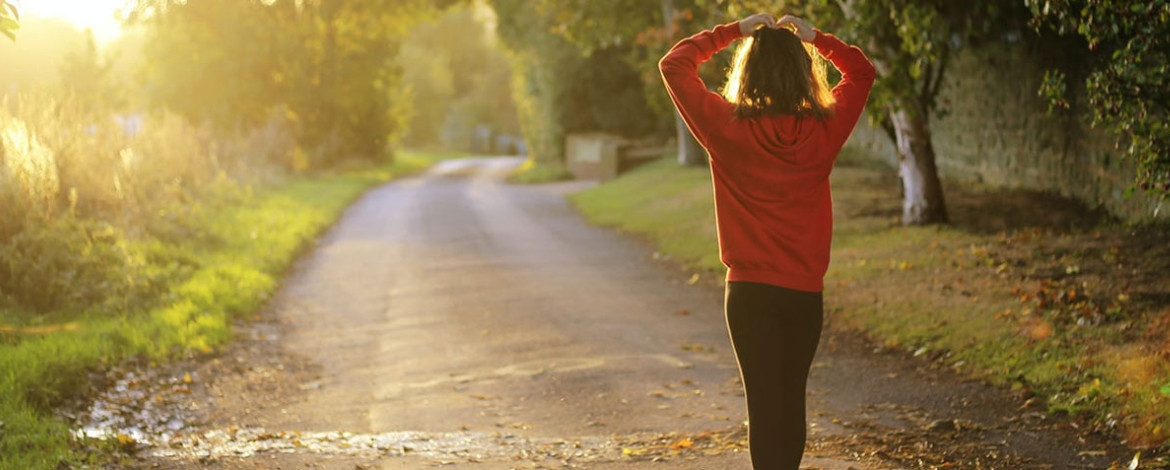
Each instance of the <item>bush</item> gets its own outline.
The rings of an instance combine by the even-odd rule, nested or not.
[[[74,98],[22,95],[0,104],[0,309],[37,314],[56,312],[116,312],[150,307],[149,302],[194,265],[193,260],[168,259],[181,251],[166,249],[166,243],[215,243],[199,225],[206,220],[205,206],[248,195],[253,183],[276,179],[281,167],[295,167],[295,150],[286,118],[275,116],[266,125],[237,136],[217,135],[171,114],[115,116],[95,112]]]
[[[21,306],[38,313],[69,309],[83,310],[92,305],[100,304],[108,298],[127,298],[136,281],[132,268],[141,262],[141,257],[127,250],[116,230],[111,225],[82,221],[68,216],[41,223],[29,224],[0,247],[0,292],[4,292]]]

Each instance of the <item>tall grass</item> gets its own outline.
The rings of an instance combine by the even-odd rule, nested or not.
[[[228,140],[168,113],[127,117],[98,112],[69,96],[19,95],[0,102],[0,310],[5,321],[44,322],[44,315],[65,311],[93,310],[120,311],[156,294],[166,273],[141,269],[153,254],[128,242],[149,239],[179,243],[193,234],[209,201],[246,194],[252,183],[279,177],[281,165],[294,155],[291,137],[277,123]]]

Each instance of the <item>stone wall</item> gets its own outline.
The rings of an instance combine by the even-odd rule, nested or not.
[[[1159,208],[1157,200],[1138,192],[1129,198],[1125,195],[1136,173],[1129,161],[1119,158],[1124,152],[1114,149],[1114,138],[1092,128],[1073,112],[1048,113],[1046,100],[1036,94],[1046,67],[1054,62],[1054,47],[1017,42],[992,44],[964,51],[952,64],[939,97],[943,112],[931,121],[938,166],[944,178],[979,182],[994,186],[1044,190],[1080,200],[1091,206],[1101,206],[1121,218],[1135,221],[1167,217],[1170,207]],[[868,125],[863,118],[849,144],[873,149],[875,157],[896,164],[896,150],[884,133]],[[1080,80],[1070,78],[1070,85]]]

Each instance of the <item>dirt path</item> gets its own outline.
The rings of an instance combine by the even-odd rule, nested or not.
[[[721,291],[710,282],[689,283],[690,274],[669,262],[658,262],[642,243],[587,224],[564,202],[563,194],[583,187],[581,183],[509,187],[501,179],[520,160],[502,158],[447,161],[424,175],[386,185],[363,197],[296,267],[259,322],[240,329],[241,340],[216,358],[179,365],[166,374],[187,379],[150,380],[185,391],[169,401],[195,424],[146,433],[139,463],[143,468],[454,468],[749,469],[742,429],[744,413],[735,365],[722,317]],[[962,380],[921,360],[870,349],[850,335],[829,332],[816,361],[810,386],[812,422],[808,468],[838,469],[951,468],[1105,468],[1126,453],[1098,437],[1078,435],[1075,422],[1045,417],[1021,398]]]

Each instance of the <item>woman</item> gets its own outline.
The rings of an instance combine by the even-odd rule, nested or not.
[[[749,422],[749,442],[753,467],[760,470],[797,469],[801,460],[806,436],[805,391],[808,373],[821,334],[823,278],[829,262],[832,215],[829,175],[838,153],[861,115],[876,73],[862,51],[812,27],[799,17],[785,16],[778,21],[765,12],[688,37],[675,45],[659,64],[670,95],[689,128],[709,154],[715,194],[716,220],[722,262],[727,266],[726,317],[745,390]],[[723,97],[708,90],[698,76],[699,65],[740,37],[749,37],[741,45]],[[842,72],[841,80],[830,92],[814,49]]]

